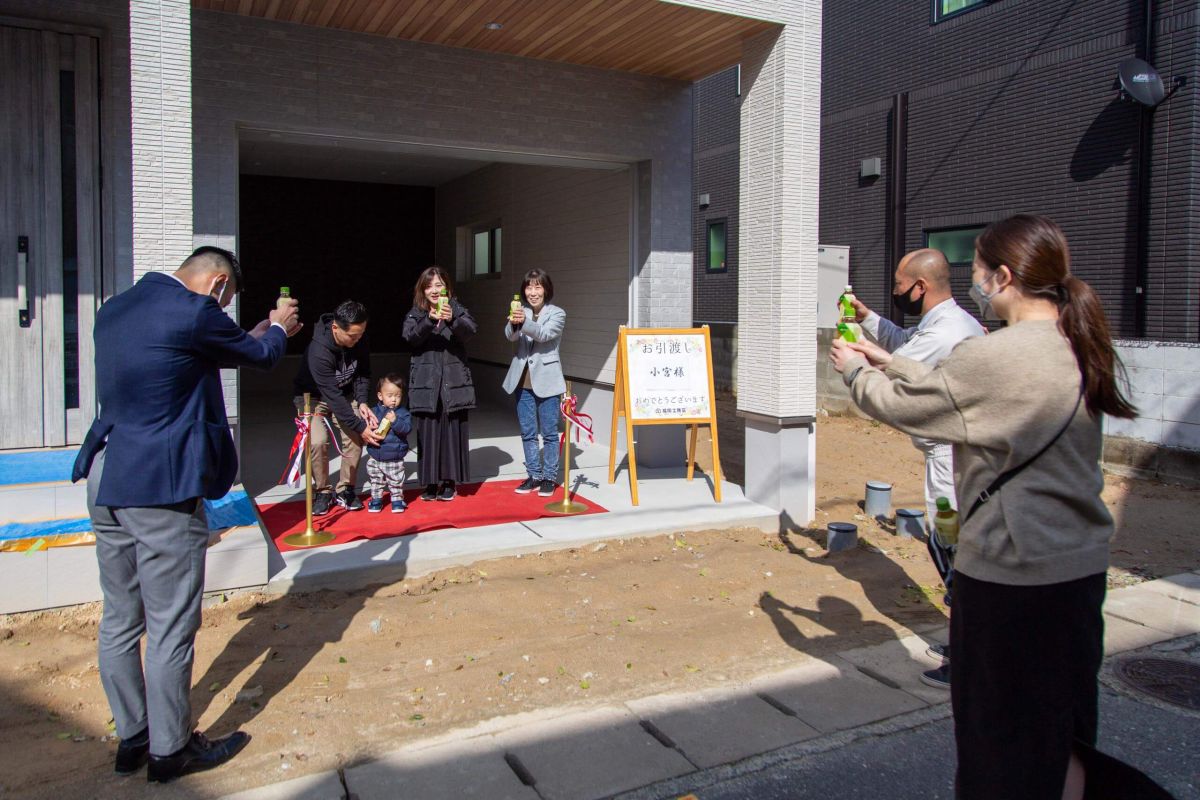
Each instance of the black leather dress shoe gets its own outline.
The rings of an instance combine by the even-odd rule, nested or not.
[[[124,739],[119,742],[115,760],[115,766],[114,770],[117,775],[126,776],[136,773],[142,766],[146,764],[149,757],[149,740],[148,729],[144,729],[141,733],[129,739]]]
[[[211,741],[196,730],[185,747],[176,753],[168,756],[150,755],[147,776],[149,782],[165,783],[191,773],[214,768],[230,760],[250,741],[250,735],[242,731],[238,731],[220,739]]]

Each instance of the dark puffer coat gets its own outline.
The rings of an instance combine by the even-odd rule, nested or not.
[[[469,311],[456,300],[451,299],[452,320],[439,326],[429,318],[428,312],[415,306],[406,315],[403,325],[403,337],[412,351],[408,391],[408,407],[412,413],[431,414],[436,413],[439,394],[447,413],[475,408],[476,401],[472,378],[467,362],[465,342],[477,333],[477,325]]]

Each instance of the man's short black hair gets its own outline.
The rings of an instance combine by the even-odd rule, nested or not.
[[[365,306],[357,301],[345,300],[334,311],[334,323],[343,331],[348,330],[350,326],[357,324],[363,324],[368,321],[369,315]]]
[[[238,259],[233,252],[223,248],[209,245],[205,245],[195,249],[183,263],[180,268],[199,268],[202,262],[216,266],[230,274],[235,294],[244,290],[243,276]]]

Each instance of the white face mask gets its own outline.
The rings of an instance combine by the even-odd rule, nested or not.
[[[983,284],[991,280],[996,276],[994,274],[978,283],[973,283],[969,290],[969,296],[978,306],[981,316],[986,320],[998,320],[999,318],[992,305],[992,300],[1003,288],[997,289],[989,294],[985,294],[983,288]]]

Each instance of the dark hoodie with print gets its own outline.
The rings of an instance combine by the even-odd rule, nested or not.
[[[311,393],[314,406],[319,399],[327,404],[343,430],[361,433],[367,425],[356,413],[357,405],[366,403],[370,386],[370,367],[369,348],[365,334],[352,348],[343,348],[335,342],[331,329],[335,316],[331,313],[322,315],[315,326],[313,337],[306,349],[294,382],[295,394]]]

